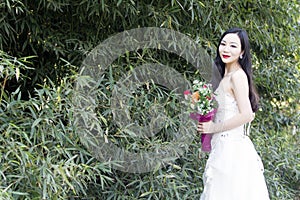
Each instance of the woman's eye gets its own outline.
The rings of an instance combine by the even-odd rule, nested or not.
[[[221,43],[220,45],[225,46],[225,43]]]
[[[231,45],[231,47],[236,48],[238,47],[235,45]]]

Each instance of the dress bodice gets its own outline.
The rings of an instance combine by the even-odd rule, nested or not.
[[[218,123],[220,123],[229,119],[235,115],[239,112],[239,110],[237,102],[233,96],[229,93],[224,91],[225,90],[221,87],[223,86],[219,86],[215,92],[216,98],[215,96],[218,105],[217,112],[214,121]],[[247,130],[245,133],[245,128],[243,125],[235,128],[231,130],[224,132],[228,132],[235,133],[241,135],[249,135],[249,133],[250,123],[247,128]]]
[[[223,87],[218,87],[216,91],[215,90],[216,97],[215,97],[218,104],[218,107],[216,115],[216,120],[217,122],[221,122],[226,120],[230,118],[239,112],[236,100],[235,99],[232,95],[227,92],[223,92],[225,91],[221,88]]]

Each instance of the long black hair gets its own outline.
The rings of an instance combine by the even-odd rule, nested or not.
[[[250,49],[250,45],[248,35],[246,31],[242,29],[238,28],[231,28],[222,34],[217,47],[217,55],[215,59],[215,63],[218,70],[221,75],[221,77],[224,77],[225,71],[225,64],[222,60],[219,53],[219,47],[224,36],[230,33],[236,33],[240,39],[241,45],[241,50],[244,52],[242,56],[238,61],[242,69],[243,69],[247,76],[249,88],[249,98],[253,112],[256,112],[258,109],[259,96],[257,92],[256,91],[253,81],[252,65],[251,58]]]

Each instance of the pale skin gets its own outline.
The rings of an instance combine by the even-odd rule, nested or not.
[[[219,87],[222,87],[224,91],[232,95],[235,99],[237,103],[239,111],[236,115],[231,118],[220,123],[216,123],[212,121],[206,122],[199,122],[197,129],[198,133],[208,133],[212,134],[214,133],[226,131],[240,126],[252,121],[255,115],[252,111],[251,104],[248,96],[249,94],[249,87],[247,78],[246,74],[242,69],[238,62],[239,56],[244,54],[241,49],[241,45],[240,40],[237,34],[231,33],[226,35],[225,35],[218,49],[222,60],[225,64],[225,73],[223,78],[220,83]]]

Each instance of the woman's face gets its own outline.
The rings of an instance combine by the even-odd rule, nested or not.
[[[238,61],[240,55],[242,55],[241,44],[239,36],[235,33],[230,33],[226,35],[225,35],[221,41],[219,48],[219,53],[222,60],[225,64],[229,64],[234,63]]]

